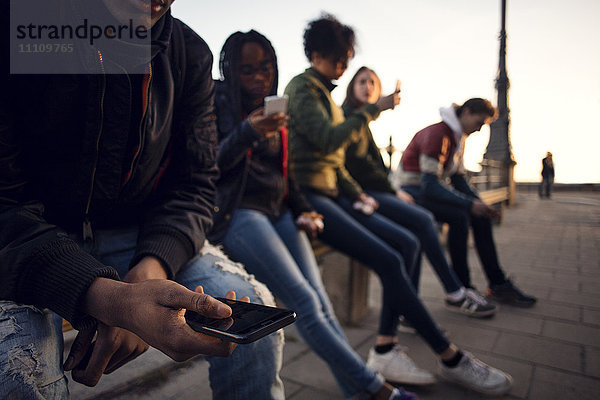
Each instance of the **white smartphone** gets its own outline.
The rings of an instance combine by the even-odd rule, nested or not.
[[[279,96],[273,95],[275,96],[269,96],[264,99],[264,114],[268,116],[269,115],[280,113],[287,114],[288,100],[288,95]]]

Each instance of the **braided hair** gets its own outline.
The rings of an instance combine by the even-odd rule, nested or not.
[[[220,53],[219,63],[219,67],[222,80],[227,83],[228,95],[234,109],[236,117],[241,121],[242,117],[242,101],[241,94],[242,92],[239,78],[242,48],[245,43],[254,42],[258,44],[264,49],[267,56],[272,61],[274,72],[274,77],[272,86],[268,95],[274,95],[277,93],[278,81],[278,76],[277,59],[275,51],[271,43],[265,36],[254,30],[243,32],[238,31],[230,35],[225,42]]]

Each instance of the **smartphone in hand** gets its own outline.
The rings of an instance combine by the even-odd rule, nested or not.
[[[208,318],[190,310],[187,310],[185,316],[187,324],[195,331],[229,341],[241,344],[251,343],[294,322],[296,318],[295,312],[286,309],[267,306],[258,304],[226,299],[227,298],[216,298],[232,308],[232,316],[222,319]]]
[[[401,91],[401,81],[399,80],[396,81],[395,92],[398,93]]]
[[[287,114],[288,102],[288,95],[279,96],[273,95],[275,96],[271,96],[265,97],[264,102],[264,115],[268,116],[274,114],[280,113]]]

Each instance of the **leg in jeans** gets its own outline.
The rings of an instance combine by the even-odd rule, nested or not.
[[[488,281],[488,285],[495,285],[504,283],[506,280],[504,273],[500,267],[497,253],[493,237],[492,224],[490,219],[488,218],[476,216],[471,216],[471,225],[473,232],[474,243]]]
[[[273,399],[284,399],[283,386],[278,374],[281,366],[281,352],[283,344],[283,333],[279,331],[251,344],[238,346],[229,358],[207,357],[210,367],[210,383],[214,399],[246,399],[250,398]],[[192,290],[199,285],[203,286],[205,293],[215,296],[224,296],[228,290],[235,290],[238,297],[248,295],[253,302],[273,305],[274,301],[266,287],[257,281],[238,264],[232,263],[218,249],[206,243],[200,255],[190,261],[176,276],[175,280]],[[119,231],[100,231],[95,233],[96,245],[94,255],[106,264],[115,266],[122,277],[126,272],[135,248],[137,237],[137,228]]]
[[[306,236],[299,232],[289,211],[273,223],[261,212],[245,209],[238,209],[234,215],[224,239],[224,246],[232,258],[243,263],[250,272],[267,285],[278,298],[289,308],[296,311],[298,318],[296,325],[303,338],[316,353],[328,364],[343,392],[344,396],[348,398],[365,391],[373,392],[379,389],[384,382],[364,362],[354,351],[348,343],[334,315],[328,298],[323,287],[317,264]]]
[[[419,204],[433,213],[436,219],[449,224],[448,241],[448,247],[455,273],[466,288],[472,287],[467,259],[467,244],[470,224],[473,228],[474,241],[489,284],[496,284],[505,282],[505,276],[499,265],[492,232],[491,222],[488,218],[472,217],[469,211],[452,205],[430,201],[421,197],[419,190],[412,186],[402,187],[415,198]]]
[[[493,237],[492,226],[491,220],[487,218],[473,216],[471,219],[471,226],[473,230],[473,235],[475,246],[482,264],[483,268],[488,280],[489,285],[498,285],[504,283],[506,279],[505,275],[499,264],[498,257]]]
[[[419,299],[404,268],[404,260],[400,252],[358,221],[361,216],[356,219],[333,199],[311,192],[306,192],[308,199],[316,210],[324,216],[325,228],[320,237],[323,241],[352,257],[357,259],[375,271],[379,277],[383,288],[383,308],[388,307],[392,315],[398,316],[403,314],[435,352],[439,354],[448,349],[449,343],[437,326]],[[387,237],[395,231],[398,236],[403,235],[403,229],[382,216],[376,213],[365,218],[371,219],[370,224],[372,230],[378,228],[378,234],[392,241],[395,237]],[[396,318],[386,321],[380,321],[380,335],[395,336]],[[352,207],[349,200],[341,200],[346,202],[345,206]]]
[[[48,310],[42,310],[32,306],[19,304],[9,301],[0,301],[0,368],[0,399],[69,399],[67,380],[62,367],[63,361],[63,350],[62,319],[56,314]]]
[[[471,288],[471,283],[470,274],[467,259],[467,246],[469,231],[470,219],[470,215],[469,211],[450,205],[434,202],[424,199],[419,199],[417,203],[432,212],[437,220],[448,224],[449,228],[447,240],[448,248],[454,272],[464,287]]]
[[[460,289],[462,285],[449,265],[447,261],[440,243],[435,221],[433,215],[425,209],[417,205],[406,203],[396,197],[394,194],[381,192],[370,192],[369,194],[379,202],[379,207],[378,212],[402,226],[408,229],[417,236],[425,253],[442,284],[446,293],[451,293]],[[416,267],[417,273],[412,274],[413,284],[418,292],[418,281],[414,278],[420,276]]]
[[[338,320],[335,315],[333,307],[324,286],[319,268],[310,243],[305,233],[298,230],[296,224],[292,219],[291,214],[287,214],[273,223],[276,231],[285,244],[289,252],[294,259],[303,276],[314,290],[318,297],[325,316],[330,326],[336,330],[340,336],[347,340],[345,333]]]

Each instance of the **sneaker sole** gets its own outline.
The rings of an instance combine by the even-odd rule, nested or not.
[[[371,363],[367,362],[367,366],[378,373],[382,375],[386,381],[396,384],[410,385],[415,386],[428,386],[437,383],[437,379],[434,375],[430,373],[430,378],[422,378],[419,380],[411,380],[410,378],[406,378],[399,379],[387,376],[379,369]]]
[[[459,314],[465,315],[469,317],[476,318],[484,318],[492,316],[497,312],[499,308],[498,306],[494,309],[483,312],[472,313],[464,311],[463,309],[452,306],[445,304],[445,308],[449,311]]]
[[[437,383],[437,379],[432,375],[431,379],[423,380],[400,379],[395,379],[387,377],[386,376],[382,374],[383,375],[385,380],[391,383],[396,384],[416,386],[429,386],[434,384]]]
[[[530,308],[534,306],[537,302],[537,300],[532,302],[523,302],[516,300],[512,299],[498,298],[500,297],[491,296],[487,295],[486,299],[499,303],[503,304],[517,307],[522,308]]]
[[[507,381],[505,385],[500,386],[492,388],[484,388],[468,383],[459,382],[452,377],[447,376],[442,372],[438,370],[438,375],[446,381],[454,384],[458,386],[463,387],[482,394],[493,396],[500,396],[505,394],[509,392],[512,387],[513,383],[513,379],[510,375],[506,375]]]

